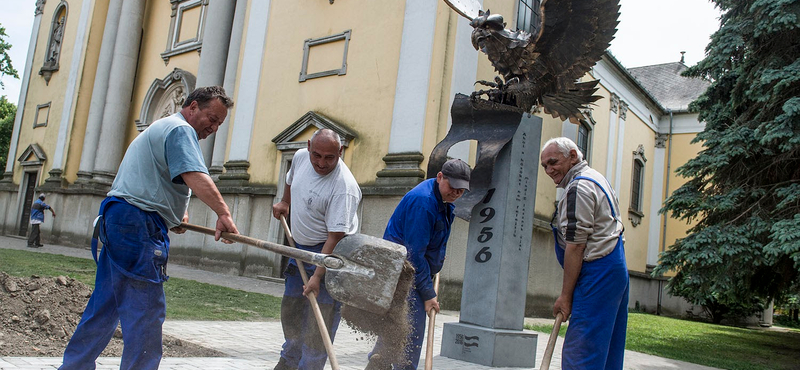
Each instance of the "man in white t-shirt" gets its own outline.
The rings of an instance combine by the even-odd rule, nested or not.
[[[294,156],[290,170],[287,175],[284,193],[281,201],[273,206],[273,216],[277,219],[288,214],[291,205],[291,225],[293,237],[298,248],[314,252],[328,254],[332,253],[337,243],[346,235],[355,233],[358,228],[357,208],[361,198],[361,191],[351,172],[340,158],[342,151],[341,141],[338,134],[328,129],[321,129],[316,132],[308,142],[308,148],[299,150]],[[305,263],[305,269],[310,277],[307,285],[303,284],[296,261],[291,258],[285,272],[285,290],[282,301],[281,318],[285,339],[280,360],[274,370],[322,370],[327,360],[327,354],[309,304],[305,296],[312,291],[316,296],[332,341],[340,320],[340,303],[333,300],[324,287],[325,268]]]

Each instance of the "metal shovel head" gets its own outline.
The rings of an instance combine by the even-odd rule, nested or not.
[[[333,254],[345,260],[344,268],[338,269],[328,269],[325,278],[326,288],[333,298],[346,304],[360,309],[379,314],[383,314],[389,310],[400,276],[406,256],[406,247],[377,237],[360,234],[347,235],[336,245]]]

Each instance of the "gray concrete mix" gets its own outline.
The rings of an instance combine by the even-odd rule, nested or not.
[[[165,334],[226,353],[230,357],[212,358],[164,358],[159,369],[168,370],[239,370],[272,369],[278,360],[283,338],[280,320],[259,322],[190,321],[167,320],[164,325]],[[168,275],[250,292],[262,293],[280,297],[283,291],[283,284],[278,282],[204,271],[170,263]],[[538,369],[550,333],[539,333],[536,358],[536,363],[527,368],[494,368],[451,359],[440,356],[442,325],[447,322],[458,322],[458,311],[443,311],[436,318],[433,368],[437,370]],[[345,370],[363,369],[366,365],[366,357],[375,342],[343,324],[338,331],[334,345],[340,369]],[[714,370],[714,368],[678,361],[626,350],[624,370]],[[92,258],[90,250],[53,245],[35,249],[27,248],[25,239],[0,235],[0,248],[24,250],[41,253],[58,254],[83,258]],[[0,370],[50,370],[57,369],[61,362],[61,358],[49,357],[0,357]],[[97,370],[111,370],[119,368],[120,358],[104,357],[97,360]],[[558,338],[550,369],[559,370],[562,338]],[[526,323],[553,323],[552,319],[526,318]],[[424,351],[418,368],[424,369]]]

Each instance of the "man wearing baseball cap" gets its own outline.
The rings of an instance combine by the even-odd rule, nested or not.
[[[374,349],[369,356],[370,360],[367,370],[384,369],[391,369],[394,361],[394,369],[417,369],[425,331],[426,315],[431,309],[439,313],[439,304],[433,285],[433,276],[441,270],[445,259],[446,247],[454,217],[454,202],[469,190],[471,169],[468,164],[459,159],[449,159],[442,167],[436,177],[423,181],[403,197],[390,219],[384,234],[384,239],[403,245],[407,248],[407,257],[416,270],[414,287],[409,294],[410,320],[412,330],[408,338],[404,359],[388,358],[391,354],[385,352],[384,338],[379,338]]]

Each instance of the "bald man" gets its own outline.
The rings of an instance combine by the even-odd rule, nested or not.
[[[332,253],[337,243],[346,235],[355,233],[358,228],[357,208],[361,198],[361,191],[351,172],[340,158],[343,150],[339,135],[328,129],[317,130],[307,144],[307,149],[298,150],[293,158],[291,168],[286,177],[286,182],[282,200],[273,206],[273,216],[277,219],[287,215],[291,216],[292,234],[297,247],[309,251],[328,254]],[[304,297],[312,291],[316,296],[332,341],[340,320],[340,303],[333,300],[324,287],[325,268],[307,264],[303,265],[310,277],[307,286],[303,284],[296,261],[291,258],[285,272],[285,290],[282,301],[281,318],[285,340],[279,362],[274,370],[322,370],[327,360],[327,354],[308,300]]]

